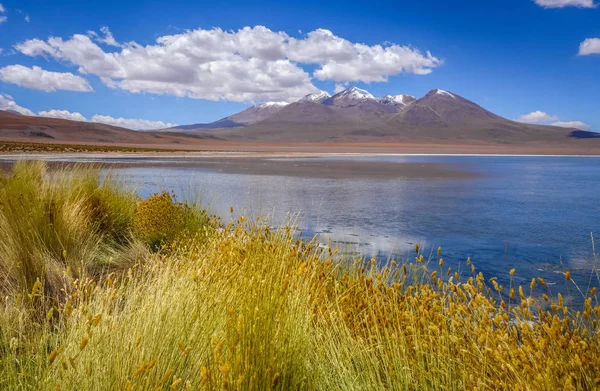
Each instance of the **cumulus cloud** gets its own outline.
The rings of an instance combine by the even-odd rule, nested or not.
[[[334,92],[335,94],[339,93],[343,91],[347,88],[345,85],[337,83],[338,84],[335,84]]]
[[[42,90],[48,92],[59,90],[64,90],[84,92],[94,91],[87,80],[71,73],[64,73],[47,71],[37,66],[30,68],[20,65],[10,65],[0,69],[0,80],[4,82],[16,84],[23,87]]]
[[[97,40],[110,46],[120,47],[121,46],[115,39],[113,35],[107,26],[103,26],[100,30],[104,35],[105,36],[97,39]]]
[[[582,130],[589,130],[592,128],[590,126],[580,121],[559,121],[559,117],[555,115],[550,115],[544,112],[540,111],[535,111],[528,114],[520,116],[516,121],[526,123],[531,123],[546,124],[554,126],[569,128],[574,128]]]
[[[88,119],[79,112],[71,112],[67,110],[59,110],[54,109],[50,110],[37,112],[37,116],[77,121],[86,122],[94,122],[117,126],[134,130],[153,130],[177,126],[177,124],[167,123],[160,121],[153,121],[141,119],[134,119],[116,118],[104,115],[95,115]],[[20,106],[14,101],[13,97],[7,94],[0,94],[0,110],[6,111],[10,110],[25,115],[32,116],[36,116],[34,112],[24,107]]]
[[[35,113],[28,109],[18,105],[10,95],[6,94],[0,94],[0,110],[7,111],[13,111],[25,115],[34,116]]]
[[[543,7],[548,8],[562,8],[571,6],[583,8],[593,8],[597,6],[593,0],[535,0],[535,3]]]
[[[275,32],[261,25],[233,31],[225,31],[219,28],[190,30],[179,34],[158,37],[155,44],[143,46],[135,42],[119,44],[107,28],[102,30],[103,38],[94,33],[86,35],[77,34],[66,40],[55,36],[46,40],[34,39],[15,45],[15,49],[28,56],[42,56],[78,66],[80,73],[97,75],[107,86],[137,93],[143,92],[213,100],[248,101],[290,101],[320,90],[312,84],[312,78],[342,82],[358,81],[369,82],[386,81],[390,76],[402,73],[426,74],[443,63],[428,52],[424,54],[415,48],[393,44],[385,45],[369,45],[351,42],[323,29],[316,30],[299,39],[288,36],[285,32]],[[103,51],[93,40],[121,47],[119,51],[111,53]],[[311,75],[302,68],[301,64],[317,64],[317,70]]]
[[[7,17],[5,16],[0,16],[0,24],[2,24],[2,23],[7,21]]]
[[[579,55],[583,55],[600,54],[600,38],[589,38],[585,40],[580,44],[579,52]]]
[[[544,112],[540,111],[535,111],[521,116],[515,121],[526,123],[549,122],[559,120],[558,116],[550,115]]]
[[[92,122],[97,122],[115,126],[138,130],[148,130],[168,128],[170,127],[177,126],[177,124],[170,123],[166,123],[161,121],[152,121],[140,119],[126,119],[121,117],[115,118],[110,116],[102,115],[94,115],[91,119]]]
[[[0,3],[0,13],[4,13],[5,11],[5,10],[4,6]]]
[[[334,35],[330,30],[319,29],[307,34],[306,38],[301,40],[289,39],[289,58],[302,63],[312,63],[321,65],[321,68],[314,72],[314,76],[321,80],[332,80],[337,82],[362,81],[367,83],[374,82],[384,82],[391,76],[405,72],[422,75],[431,73],[432,69],[441,65],[442,61],[428,52],[424,54],[414,48],[392,44],[388,46],[376,45],[371,46],[363,44],[351,42]]]
[[[39,112],[38,115],[42,117],[56,118],[76,121],[80,121],[84,122],[88,120],[82,115],[78,112],[70,112],[66,110],[56,110],[52,110]]]
[[[591,129],[592,128],[588,125],[580,121],[556,121],[558,122],[551,123],[551,125],[561,127],[570,128],[574,128],[587,131]]]

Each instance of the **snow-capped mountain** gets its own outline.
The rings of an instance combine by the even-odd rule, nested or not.
[[[177,128],[228,139],[274,142],[287,142],[374,141],[381,142],[391,140],[413,143],[417,140],[422,140],[448,143],[450,139],[459,142],[491,142],[501,144],[552,140],[559,143],[571,137],[592,137],[586,132],[548,126],[522,124],[505,119],[454,93],[439,89],[433,89],[419,99],[406,94],[388,95],[378,98],[366,90],[355,87],[351,87],[333,96],[323,92],[307,95],[295,103],[269,102],[257,105],[213,123],[182,126]]]
[[[379,103],[386,105],[391,106],[401,107],[406,106],[416,101],[416,98],[410,95],[404,94],[398,95],[387,95],[379,99]]]
[[[323,101],[323,104],[340,107],[344,107],[353,106],[361,102],[373,100],[376,101],[375,96],[365,90],[355,87],[351,87],[344,90],[330,98]]]
[[[305,96],[298,101],[300,103],[321,103],[332,96],[328,93],[324,91],[323,91],[319,93],[309,94]]]

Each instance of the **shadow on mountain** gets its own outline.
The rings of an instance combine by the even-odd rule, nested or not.
[[[585,139],[596,139],[600,138],[600,133],[593,132],[589,131],[578,130],[571,132],[569,136],[570,138]]]

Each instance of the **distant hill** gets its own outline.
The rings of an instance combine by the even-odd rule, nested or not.
[[[81,122],[61,119],[23,115],[9,111],[0,111],[0,139],[11,140],[24,140],[38,142],[55,142],[60,143],[65,142],[123,144],[181,144],[194,143],[196,139],[213,138],[212,136],[202,136],[191,134],[160,134],[149,132],[142,132],[94,122]]]
[[[503,118],[460,96],[451,92],[435,89],[419,99],[409,95],[389,95],[379,98],[362,89],[351,87],[333,96],[324,93],[309,95],[297,102],[286,104],[271,102],[253,107],[213,123],[182,126],[175,128],[196,134],[212,135],[231,140],[263,142],[369,142],[452,143],[461,144],[475,142],[502,144],[543,143],[564,143],[574,139],[597,139],[597,133],[559,127],[519,123]]]

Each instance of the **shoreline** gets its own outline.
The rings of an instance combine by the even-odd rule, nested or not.
[[[278,156],[287,157],[338,156],[541,156],[545,157],[556,156],[600,156],[600,145],[587,143],[583,140],[570,140],[564,144],[549,143],[499,144],[480,142],[469,144],[458,144],[454,141],[442,142],[405,142],[401,141],[383,142],[290,143],[263,143],[251,141],[190,140],[184,143],[118,143],[69,141],[53,142],[11,139],[12,140],[0,140],[0,156],[12,156],[16,155],[29,156],[65,155],[88,156],[175,156],[179,157],[198,156]]]
[[[341,157],[457,157],[534,157],[557,158],[600,158],[600,153],[596,155],[586,154],[515,154],[487,153],[399,153],[377,152],[272,152],[238,151],[206,151],[175,153],[179,151],[153,152],[56,152],[22,153],[17,152],[9,153],[0,153],[0,160],[9,161],[17,160],[57,158],[70,159],[86,158],[95,159],[125,159],[130,158],[147,159],[151,158],[172,159],[195,158],[272,158],[298,158]]]

